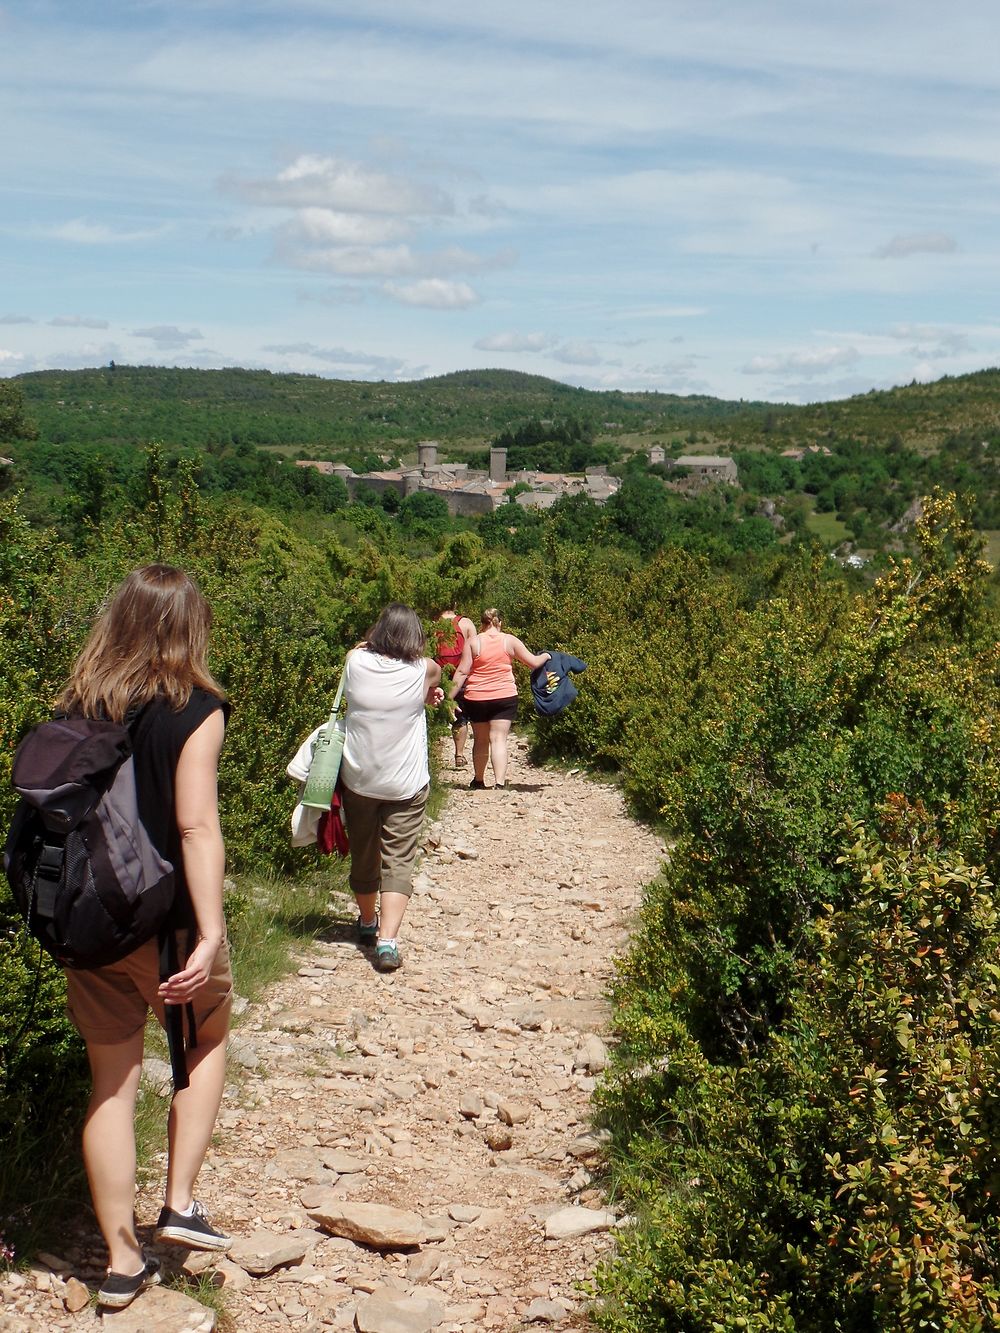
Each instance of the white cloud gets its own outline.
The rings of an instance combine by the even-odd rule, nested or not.
[[[25,358],[20,354],[6,349],[0,348],[0,364],[6,365],[20,362]]]
[[[233,176],[223,177],[220,183],[223,189],[255,204],[283,208],[317,208],[347,213],[432,216],[446,216],[453,212],[453,201],[440,189],[373,170],[355,161],[303,153],[274,177],[261,180],[241,180]]]
[[[409,245],[400,245],[395,247],[375,246],[333,247],[310,249],[279,247],[275,254],[278,259],[292,267],[307,271],[332,273],[347,277],[366,278],[412,275],[419,265]]]
[[[553,346],[557,341],[550,335],[539,333],[520,334],[515,332],[506,332],[481,337],[474,342],[474,347],[479,350],[496,351],[509,353],[526,352],[544,352]]]
[[[473,288],[464,282],[449,281],[441,278],[428,278],[406,285],[390,282],[383,284],[383,291],[394,299],[404,304],[440,310],[453,310],[466,308],[478,303],[480,298]]]
[[[833,369],[858,362],[859,353],[854,346],[832,346],[781,355],[755,355],[742,368],[744,374],[782,374],[795,373],[806,376],[822,375]]]
[[[187,347],[191,342],[204,340],[200,331],[193,329],[186,332],[173,325],[160,325],[132,330],[134,337],[151,340],[158,348],[163,350]]]
[[[408,221],[397,218],[354,213],[337,212],[331,209],[310,207],[301,210],[296,217],[283,228],[283,235],[293,242],[316,245],[366,244],[375,245],[405,238],[413,229]]]
[[[109,325],[108,321],[96,318],[74,315],[55,316],[48,321],[49,325],[55,327],[98,329],[107,329]]]
[[[32,324],[36,321],[31,317],[25,315],[11,314],[0,315],[0,325]]]
[[[592,342],[582,340],[573,340],[564,343],[554,349],[550,354],[552,358],[566,364],[592,366],[605,364],[605,360]]]
[[[873,253],[873,258],[904,258],[923,253],[936,254],[951,254],[957,252],[958,246],[954,238],[942,232],[930,232],[921,234],[901,235],[897,234],[887,243],[877,248]]]

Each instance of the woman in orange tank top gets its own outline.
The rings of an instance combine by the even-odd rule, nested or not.
[[[472,790],[484,789],[487,760],[492,761],[496,788],[505,788],[508,764],[508,739],[511,726],[517,715],[518,698],[512,663],[516,660],[533,669],[549,660],[550,653],[532,654],[518,637],[502,631],[502,617],[494,607],[483,612],[479,634],[466,638],[461,659],[454,673],[450,697],[463,690],[463,712],[472,725],[474,776],[469,785]]]

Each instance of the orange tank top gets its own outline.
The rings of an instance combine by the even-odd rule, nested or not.
[[[518,693],[509,654],[505,645],[505,635],[492,629],[479,635],[479,654],[473,658],[472,668],[464,688],[464,695],[471,700],[487,700],[511,698]]]

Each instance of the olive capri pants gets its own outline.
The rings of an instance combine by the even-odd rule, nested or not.
[[[345,786],[341,792],[351,848],[350,888],[356,895],[382,891],[410,896],[412,892],[412,872],[430,786],[426,785],[412,797],[395,801],[366,797],[355,793]]]

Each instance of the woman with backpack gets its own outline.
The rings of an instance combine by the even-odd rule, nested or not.
[[[119,1309],[159,1279],[158,1262],[146,1256],[134,1230],[136,1168],[134,1116],[142,1066],[144,1028],[150,1008],[165,1026],[168,1006],[192,1006],[195,1030],[186,1054],[188,1085],[174,1091],[168,1121],[168,1160],[165,1199],[154,1232],[156,1240],[214,1252],[228,1249],[232,1239],[212,1226],[193,1192],[213,1131],[223,1091],[232,984],[223,912],[224,848],[218,813],[217,770],[230,705],[205,665],[212,611],[194,583],[181,569],[153,563],[131,573],[111,597],[93,627],[58,702],[63,714],[125,723],[131,734],[139,817],[156,849],[174,866],[176,892],[161,939],[176,951],[167,970],[160,967],[160,939],[152,938],[117,963],[88,970],[66,969],[68,1012],[85,1041],[94,1084],[83,1128],[83,1152],[96,1216],[109,1251],[108,1274],[98,1293],[99,1304]]]

